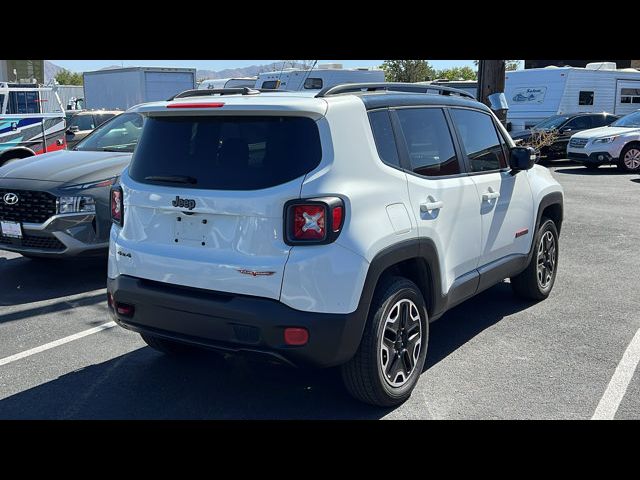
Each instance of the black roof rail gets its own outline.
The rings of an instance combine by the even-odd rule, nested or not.
[[[233,94],[250,95],[260,94],[259,90],[254,89],[247,87],[236,87],[232,88],[208,89],[194,89],[183,91],[167,99],[168,102],[178,98],[194,97],[216,95],[231,95]]]
[[[345,93],[354,92],[392,91],[416,93],[427,93],[430,91],[435,91],[439,94],[444,95],[452,95],[452,94],[471,99],[476,100],[473,95],[465,91],[445,86],[430,84],[426,85],[420,84],[397,82],[384,82],[382,83],[353,83],[336,85],[327,87],[321,90],[315,97],[318,98]]]

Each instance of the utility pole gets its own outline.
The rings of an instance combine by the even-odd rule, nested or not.
[[[496,93],[504,92],[505,82],[506,64],[506,60],[480,60],[478,74],[478,100],[491,108],[491,104],[488,99],[489,95]],[[504,125],[506,121],[506,111],[494,111]]]

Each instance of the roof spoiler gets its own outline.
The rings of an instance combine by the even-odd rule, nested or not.
[[[355,83],[341,84],[324,88],[315,97],[320,98],[333,95],[354,92],[394,91],[398,92],[421,93],[429,93],[435,90],[435,94],[446,95],[458,95],[465,98],[476,100],[474,96],[469,93],[462,90],[444,86],[430,84],[428,85],[423,85],[411,83],[395,82],[384,82],[380,83]]]

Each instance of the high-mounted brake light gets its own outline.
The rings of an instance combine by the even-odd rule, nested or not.
[[[174,103],[168,104],[166,108],[218,108],[222,107],[226,104],[222,102],[201,102],[197,103]]]
[[[124,215],[123,194],[121,187],[117,186],[118,187],[112,187],[110,195],[110,202],[111,218],[112,222],[118,225],[123,226]]]
[[[317,244],[324,244],[333,242],[341,231],[344,221],[344,202],[338,197],[323,197],[318,198],[288,201],[285,205],[284,218],[285,242],[290,245]]]

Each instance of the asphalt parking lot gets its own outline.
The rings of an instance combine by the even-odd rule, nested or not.
[[[615,415],[615,419],[640,419],[640,369],[634,373],[625,354],[640,327],[640,208],[640,176],[617,173],[615,168],[602,167],[595,172],[561,161],[550,168],[565,190],[565,217],[560,240],[559,272],[554,289],[548,300],[534,304],[515,299],[508,283],[502,283],[457,307],[431,326],[427,366],[410,400],[395,409],[372,408],[352,400],[342,389],[335,371],[308,372],[270,364],[256,364],[240,358],[222,359],[208,351],[175,361],[147,347],[136,334],[111,325],[105,301],[106,266],[103,261],[37,262],[0,249],[0,419],[263,419],[267,418],[406,419],[591,419],[595,413]]]

